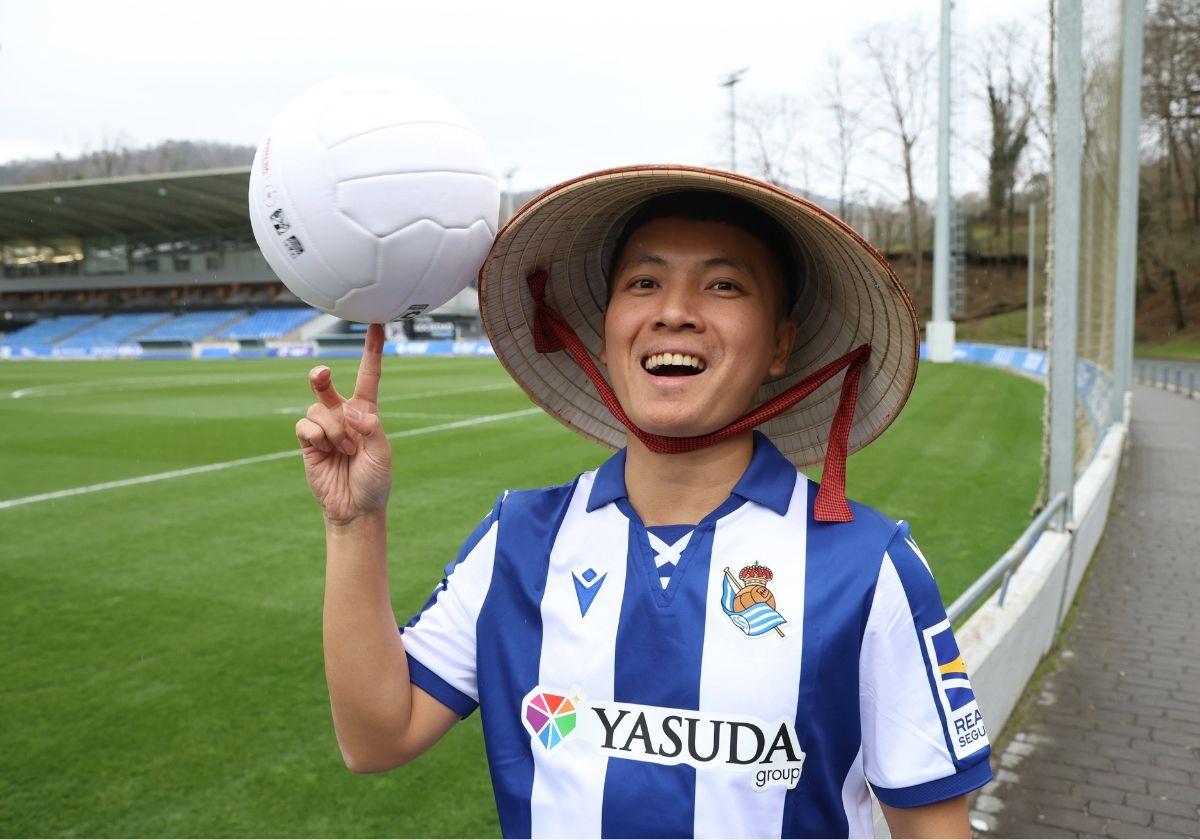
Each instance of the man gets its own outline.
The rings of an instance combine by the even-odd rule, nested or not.
[[[383,331],[371,327],[353,399],[338,397],[324,366],[309,374],[318,401],[297,425],[310,484],[327,517],[328,565],[324,624],[326,663],[335,727],[345,762],[355,772],[386,771],[418,756],[479,705],[502,829],[507,836],[872,836],[869,782],[895,836],[968,836],[965,794],[990,780],[988,739],[932,575],[904,525],[844,498],[845,455],[875,438],[899,411],[916,374],[916,320],[911,304],[885,261],[841,223],[787,192],[732,174],[680,167],[634,167],[593,174],[554,188],[525,207],[501,233],[481,273],[481,308],[496,354],[532,399],[567,426],[619,451],[598,469],[559,487],[501,494],[423,610],[397,633],[386,582],[385,521],[391,455],[375,409]],[[796,470],[825,456],[820,486]]]

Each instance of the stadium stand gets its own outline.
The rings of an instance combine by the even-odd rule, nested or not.
[[[306,307],[298,308],[260,310],[245,320],[221,331],[214,337],[220,339],[243,339],[256,340],[278,338],[290,333],[321,314],[319,311]]]
[[[218,330],[244,318],[246,313],[240,310],[188,312],[160,325],[137,337],[139,342],[165,341],[182,342],[197,342]]]
[[[32,345],[51,344],[77,331],[96,323],[101,319],[93,315],[65,315],[60,317],[45,318],[11,333],[4,337],[5,343]]]
[[[169,316],[168,312],[157,312],[153,313],[136,313],[112,315],[80,331],[69,336],[69,343],[73,346],[93,346],[115,344],[131,339]]]
[[[325,320],[288,290],[265,261],[252,235],[247,200],[249,165],[189,172],[162,172],[64,182],[0,186],[0,359],[60,357],[179,358],[194,351],[198,359],[221,354],[274,353],[268,342],[317,342],[351,351],[361,342],[361,331],[340,320]],[[472,338],[483,334],[474,290],[467,290],[445,308],[394,332],[398,339]],[[153,319],[123,319],[138,313],[162,313]],[[284,354],[323,348],[283,347]]]

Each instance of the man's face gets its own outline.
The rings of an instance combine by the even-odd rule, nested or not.
[[[689,437],[711,433],[734,421],[752,407],[757,390],[767,377],[783,374],[797,327],[781,316],[782,278],[768,248],[752,235],[724,223],[666,218],[649,222],[634,232],[613,271],[610,300],[605,314],[602,362],[606,363],[616,396],[634,424],[647,432],[675,437]]]

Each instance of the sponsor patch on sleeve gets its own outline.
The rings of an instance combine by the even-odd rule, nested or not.
[[[961,760],[989,744],[986,728],[969,680],[968,674],[948,620],[943,621],[923,631],[928,660],[933,672],[933,679],[944,714],[956,759]]]

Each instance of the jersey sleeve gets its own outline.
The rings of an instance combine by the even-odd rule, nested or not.
[[[422,608],[400,631],[408,662],[411,682],[463,717],[469,716],[478,705],[476,644],[477,620],[490,586],[495,557],[498,526],[503,495],[465,541],[456,559],[445,568],[445,575]]]
[[[979,788],[992,778],[989,762],[990,748],[985,725],[929,565],[909,535],[908,524],[901,522],[883,556],[860,653],[860,713],[865,774],[879,800],[892,807],[911,808],[949,799]]]

